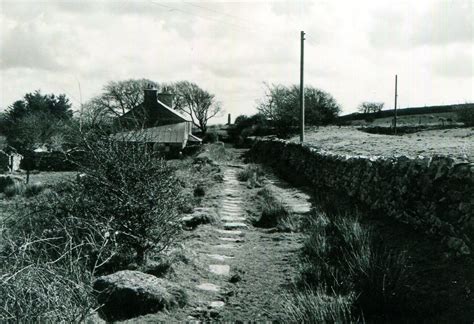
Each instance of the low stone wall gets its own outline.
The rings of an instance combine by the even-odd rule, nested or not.
[[[259,162],[267,163],[288,176],[301,181],[317,190],[334,190],[345,194],[373,210],[399,220],[442,240],[453,254],[458,255],[470,254],[474,244],[474,162],[460,161],[444,156],[410,158],[405,156],[396,157],[364,156],[349,156],[334,154],[309,146],[277,139],[269,140],[264,139],[255,142],[249,153],[250,157]]]

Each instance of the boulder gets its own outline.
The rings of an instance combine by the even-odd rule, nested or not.
[[[200,225],[214,223],[216,220],[216,214],[210,211],[206,211],[208,212],[196,212],[190,215],[183,217],[182,220],[183,225],[188,228],[193,229]]]
[[[205,165],[203,164],[217,165],[217,163],[212,159],[209,151],[204,151],[196,156],[194,159],[194,164],[198,164]]]
[[[115,321],[128,319],[139,316],[173,308],[179,306],[183,307],[186,302],[186,294],[179,286],[166,280],[138,271],[124,270],[105,276],[100,277],[96,279],[93,285],[97,298],[98,302],[101,306],[99,310],[99,314],[105,321]]]

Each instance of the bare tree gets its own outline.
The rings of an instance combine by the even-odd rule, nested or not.
[[[362,113],[375,113],[380,112],[383,108],[384,107],[384,103],[382,102],[364,102],[360,104],[358,108],[358,111]]]
[[[222,110],[220,102],[216,101],[215,96],[194,83],[187,81],[181,81],[176,83],[172,86],[175,96],[174,109],[178,110],[188,115],[191,119],[194,125],[200,129],[204,134],[207,129],[207,124],[210,119],[218,115]]]
[[[151,85],[158,88],[160,86],[156,82],[146,79],[128,79],[130,80],[116,81],[111,81],[104,86],[102,94],[93,98],[87,103],[90,109],[97,112],[104,112],[109,115],[114,116],[121,116],[144,101],[144,89]]]

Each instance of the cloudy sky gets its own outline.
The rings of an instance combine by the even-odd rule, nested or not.
[[[106,1],[0,0],[0,111],[28,92],[40,89],[45,93],[66,93],[76,108],[80,106],[80,82],[83,103],[98,93],[107,81],[135,78],[147,78],[160,82],[189,80],[214,93],[226,111],[234,115],[255,113],[256,100],[264,93],[263,82],[288,84],[299,83],[299,56],[300,30],[306,31],[305,54],[305,79],[307,83],[331,93],[342,106],[344,113],[354,112],[361,101],[383,101],[390,109],[393,105],[394,74],[399,75],[399,103],[401,107],[474,102],[474,0],[412,1],[334,1],[269,0],[255,1],[218,1],[174,0]]]

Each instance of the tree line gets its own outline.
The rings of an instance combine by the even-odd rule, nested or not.
[[[188,116],[195,126],[201,133],[206,134],[208,121],[218,115],[222,110],[222,106],[214,94],[189,81],[181,81],[173,83],[160,83],[146,79],[130,79],[128,80],[108,82],[103,88],[101,94],[91,99],[82,105],[80,114],[73,114],[72,104],[65,94],[56,95],[52,94],[44,94],[39,90],[27,94],[21,99],[16,101],[6,109],[5,113],[0,115],[0,134],[6,136],[7,144],[20,152],[30,151],[44,145],[53,150],[60,150],[75,145],[74,130],[100,128],[109,129],[111,133],[115,126],[114,120],[142,103],[144,99],[144,89],[151,85],[161,92],[174,94],[174,104],[172,108]]]
[[[188,116],[200,133],[205,134],[208,129],[208,121],[222,113],[223,109],[221,103],[214,94],[189,81],[182,81],[171,83],[161,83],[147,79],[131,79],[119,81],[111,81],[104,85],[101,93],[83,104],[80,114],[73,114],[71,102],[65,95],[43,94],[38,90],[32,93],[28,93],[21,99],[14,102],[0,118],[0,132],[6,136],[8,144],[21,152],[31,150],[43,144],[54,151],[69,146],[74,146],[74,133],[71,129],[80,129],[109,128],[112,133],[114,126],[114,120],[136,107],[144,101],[144,89],[152,85],[158,92],[174,94],[174,103],[172,108]],[[235,122],[238,135],[245,129],[244,136],[255,134],[255,128],[284,137],[296,131],[299,124],[299,87],[295,85],[270,84],[264,83],[265,93],[257,102],[257,115],[251,116],[240,115]],[[305,86],[305,123],[310,126],[320,126],[334,123],[341,111],[341,106],[332,95],[325,91],[311,86]],[[382,111],[383,103],[371,102],[362,102],[358,108],[359,111],[365,113]]]

